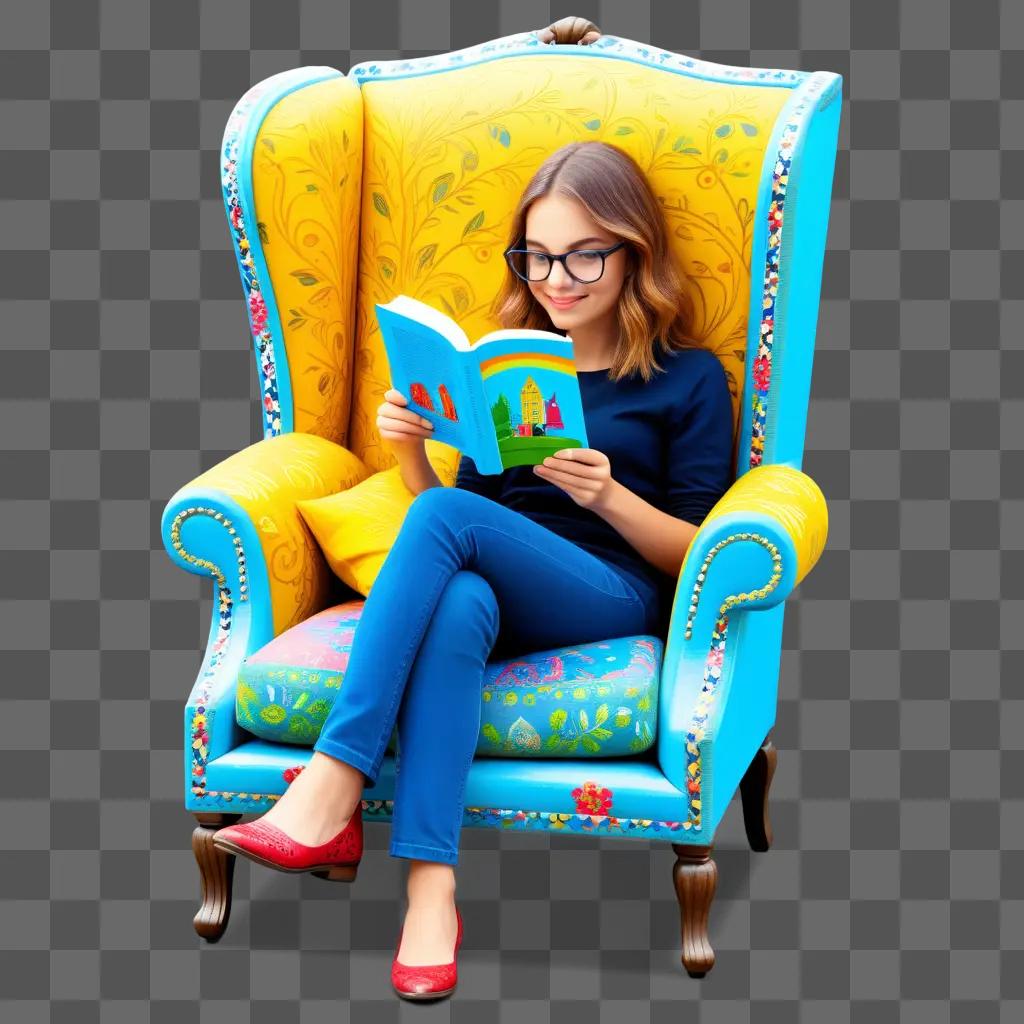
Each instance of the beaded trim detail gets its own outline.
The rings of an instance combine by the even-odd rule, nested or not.
[[[246,558],[241,538],[231,520],[219,510],[200,506],[184,508],[175,516],[170,527],[170,536],[173,549],[184,561],[206,570],[216,582],[218,597],[218,624],[216,636],[210,647],[210,655],[203,673],[195,688],[196,698],[189,706],[193,709],[190,726],[191,748],[191,792],[195,797],[217,796],[205,791],[205,775],[209,749],[209,727],[214,713],[209,707],[210,692],[229,641],[233,603],[231,593],[223,570],[213,562],[193,556],[183,546],[180,535],[183,522],[192,515],[206,515],[224,524],[232,538],[238,567],[240,602],[248,600]]]
[[[241,275],[251,331],[255,340],[261,385],[265,438],[279,435],[281,431],[281,415],[274,336],[268,325],[268,316],[263,287],[258,277],[252,255],[252,240],[249,227],[245,221],[239,193],[238,172],[238,152],[239,140],[252,107],[268,90],[278,84],[271,78],[255,85],[246,92],[235,106],[226,124],[222,147],[222,189],[237,260]],[[257,236],[256,244],[261,244]]]
[[[762,535],[750,532],[742,532],[725,537],[709,549],[698,572],[692,590],[685,627],[684,638],[690,640],[692,635],[692,626],[697,610],[701,591],[711,562],[718,552],[729,544],[740,541],[751,540],[760,544],[768,550],[772,558],[772,572],[767,584],[760,589],[728,596],[720,607],[720,614],[724,614],[735,605],[762,599],[775,589],[782,577],[782,558],[778,546]]]
[[[211,561],[194,556],[185,549],[181,541],[180,533],[183,522],[192,515],[208,515],[216,521],[223,523],[232,537],[238,568],[240,601],[248,601],[246,558],[241,537],[231,521],[220,510],[199,506],[193,506],[182,510],[174,518],[170,527],[170,537],[173,548],[182,560],[206,570],[214,579],[221,590],[226,589],[226,578],[223,570]]]
[[[764,536],[748,531],[725,537],[708,551],[695,582],[685,629],[685,639],[690,639],[701,588],[711,561],[722,548],[731,543],[744,540],[752,540],[764,546],[772,556],[772,573],[767,584],[756,590],[728,596],[721,605],[712,632],[710,647],[705,661],[702,687],[695,703],[686,737],[686,787],[688,802],[688,823],[698,832],[701,828],[702,803],[701,799],[702,765],[701,742],[704,738],[707,721],[716,698],[725,654],[729,610],[737,604],[763,599],[777,587],[782,575],[782,558],[777,545]]]

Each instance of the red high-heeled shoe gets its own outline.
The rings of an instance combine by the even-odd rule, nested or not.
[[[424,1000],[440,998],[451,994],[457,986],[457,957],[463,935],[463,924],[460,911],[456,908],[458,927],[454,950],[453,959],[450,963],[433,965],[404,965],[398,961],[398,951],[401,947],[403,927],[400,931],[391,969],[391,977],[393,988],[398,995],[409,1000]]]
[[[361,801],[344,828],[326,843],[316,846],[308,846],[293,839],[279,828],[261,818],[248,823],[231,825],[217,831],[213,837],[214,845],[227,852],[285,872],[298,873],[308,872],[318,877],[336,881],[354,881],[363,850],[363,830],[362,807]]]

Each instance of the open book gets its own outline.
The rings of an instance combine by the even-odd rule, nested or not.
[[[540,464],[557,450],[573,447],[589,447],[571,338],[547,331],[528,329],[498,329],[483,336],[472,347],[463,329],[449,316],[410,296],[400,295],[386,304],[374,304],[389,362],[392,386],[408,398],[408,407],[434,423],[431,437],[469,454],[481,474],[498,474],[510,466]]]

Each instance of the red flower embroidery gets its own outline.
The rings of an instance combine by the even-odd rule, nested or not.
[[[758,391],[767,391],[769,386],[771,373],[771,365],[770,360],[763,356],[759,356],[755,361],[753,369],[753,373],[755,385]]]
[[[305,765],[298,765],[284,770],[283,775],[286,782],[291,783],[304,769]]]
[[[582,786],[572,790],[571,794],[577,805],[577,813],[588,814],[606,814],[610,811],[613,795],[612,791],[599,785],[595,782],[587,781]]]
[[[261,293],[255,292],[251,292],[249,299],[250,312],[252,323],[252,330],[255,335],[259,335],[265,327],[267,320],[267,311],[264,298]]]

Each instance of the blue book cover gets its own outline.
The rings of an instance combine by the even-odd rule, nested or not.
[[[455,320],[429,305],[404,294],[385,304],[374,304],[389,363],[391,385],[408,399],[408,407],[432,422],[434,428],[430,436],[469,455],[481,474],[497,474],[514,465],[537,465],[558,450],[573,447],[589,447],[571,337],[533,329],[499,329],[484,335],[473,345]]]

